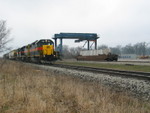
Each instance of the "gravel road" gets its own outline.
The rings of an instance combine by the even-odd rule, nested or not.
[[[146,80],[140,80],[133,78],[129,78],[117,76],[105,74],[100,74],[89,72],[73,70],[69,69],[54,67],[50,66],[36,65],[34,66],[37,66],[45,70],[55,72],[53,73],[58,73],[64,75],[62,74],[69,75],[79,77],[83,79],[95,82],[98,82],[106,86],[108,86],[115,90],[121,92],[119,91],[123,91],[128,92],[137,97],[141,99],[147,100],[150,101],[150,81]]]

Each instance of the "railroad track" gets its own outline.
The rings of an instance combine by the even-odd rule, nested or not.
[[[51,66],[63,68],[78,70],[83,71],[87,71],[95,73],[103,73],[117,76],[117,75],[125,77],[133,77],[139,79],[143,79],[150,80],[150,73],[148,72],[138,72],[130,71],[116,70],[112,69],[100,68],[89,67],[83,66],[66,65],[67,64],[55,64],[51,65]]]
[[[119,62],[125,62],[138,63],[150,63],[150,61],[116,61]]]

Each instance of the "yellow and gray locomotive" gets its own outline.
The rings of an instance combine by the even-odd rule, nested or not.
[[[5,58],[17,60],[28,61],[38,62],[45,61],[53,61],[58,59],[59,58],[58,51],[57,53],[54,49],[54,42],[52,40],[48,39],[40,39],[42,40],[38,40],[32,43],[22,47],[18,49],[12,51],[4,55]]]

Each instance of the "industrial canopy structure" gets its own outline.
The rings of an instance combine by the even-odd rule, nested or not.
[[[86,43],[84,45],[87,43],[87,47],[88,51],[90,48],[95,42],[95,47],[93,48],[97,49],[97,39],[99,38],[97,34],[95,33],[61,33],[59,34],[55,34],[53,39],[55,40],[55,49],[57,49],[61,54],[62,52],[63,45],[62,47],[63,43],[63,39],[78,39],[76,40],[74,41],[76,42],[86,41]],[[57,38],[58,40],[59,38],[60,42],[59,46],[57,46]],[[91,40],[93,42],[92,45],[91,45],[90,44]]]

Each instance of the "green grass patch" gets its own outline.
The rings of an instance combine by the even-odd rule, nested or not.
[[[150,66],[140,65],[134,65],[120,64],[111,64],[97,63],[89,63],[85,62],[87,63],[83,62],[66,62],[60,61],[62,62],[56,62],[58,63],[71,65],[82,66],[94,67],[99,68],[104,68],[115,69],[120,70],[135,71],[150,72]]]
[[[0,112],[3,113],[9,109],[10,107],[7,105],[5,105],[1,107]]]

